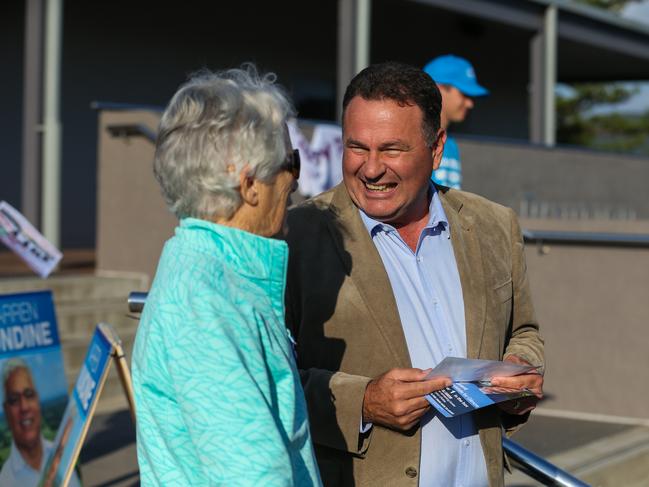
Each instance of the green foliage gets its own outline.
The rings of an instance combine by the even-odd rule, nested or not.
[[[617,113],[592,117],[591,124],[595,127],[596,135],[592,143],[592,147],[608,150],[631,152],[645,155],[649,155],[649,112],[639,116],[617,114]]]
[[[41,425],[41,430],[44,437],[49,440],[53,440],[55,437],[59,426],[67,405],[68,397],[66,396],[62,396],[41,405],[41,412],[42,416]]]
[[[592,124],[591,119],[586,117],[585,113],[592,108],[602,104],[613,104],[622,102],[629,98],[633,93],[618,85],[604,84],[591,84],[580,84],[572,86],[575,93],[568,97],[558,96],[556,101],[557,121],[557,140],[562,143],[590,146],[593,138],[596,134],[596,127]]]
[[[11,432],[8,427],[3,420],[0,424],[0,464],[1,466],[9,455],[11,444],[12,439]]]
[[[589,111],[597,106],[618,104],[630,98],[636,92],[618,84],[586,83],[572,86],[575,93],[568,97],[557,96],[557,142],[562,143],[579,145],[598,149],[626,151],[649,155],[649,112],[644,115],[624,115],[617,113],[602,114],[593,116],[589,115]],[[616,12],[620,12],[626,5],[641,0],[575,0],[576,2]]]
[[[628,89],[618,84],[598,84],[591,83],[572,86],[574,93],[568,97],[557,96],[557,141],[561,143],[579,145],[598,149],[626,151],[642,154],[649,154],[648,138],[649,134],[649,112],[643,115],[637,115],[614,113],[594,115],[588,115],[589,110],[602,104],[613,105],[625,101],[634,94],[635,90]]]

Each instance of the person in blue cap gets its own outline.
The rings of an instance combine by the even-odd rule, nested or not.
[[[487,89],[478,84],[472,64],[464,58],[449,54],[437,57],[432,60],[424,67],[424,71],[431,76],[438,86],[442,95],[441,128],[448,131],[448,126],[452,123],[462,122],[466,117],[468,111],[474,107],[473,98],[487,95],[489,93]],[[461,189],[462,178],[460,156],[458,147],[453,137],[447,136],[442,159],[440,166],[433,174],[432,179],[435,183],[457,189]]]

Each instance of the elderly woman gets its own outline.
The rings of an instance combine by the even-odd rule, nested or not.
[[[284,323],[284,293],[288,251],[286,243],[271,237],[283,229],[288,198],[295,187],[299,171],[299,155],[291,149],[285,121],[292,115],[291,105],[270,74],[260,79],[251,65],[245,70],[236,69],[218,73],[204,72],[180,87],[161,118],[153,169],[168,205],[180,221],[173,237],[165,244],[137,333],[132,364],[137,413],[137,450],[142,485],[225,486],[320,486],[320,479],[312,448],[306,408],[290,338]]]

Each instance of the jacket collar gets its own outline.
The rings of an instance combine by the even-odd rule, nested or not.
[[[404,334],[401,326],[395,326],[395,323],[400,324],[400,320],[395,299],[390,282],[378,252],[372,241],[356,207],[351,200],[345,187],[342,182],[334,189],[330,207],[336,217],[334,221],[343,240],[334,239],[341,256],[352,256],[342,260],[347,273],[358,290],[369,313],[369,317],[375,325],[395,358],[397,367],[406,368],[412,367]]]
[[[452,244],[462,287],[465,312],[465,321],[467,341],[467,352],[468,358],[479,358],[482,344],[486,315],[487,289],[484,265],[479,237],[476,224],[476,216],[469,206],[465,205],[460,191],[439,188],[441,201],[448,218]]]
[[[176,237],[191,239],[192,248],[199,252],[217,253],[240,274],[246,277],[284,283],[288,258],[288,245],[282,240],[263,237],[235,228],[217,224],[202,219],[184,218],[176,229]]]

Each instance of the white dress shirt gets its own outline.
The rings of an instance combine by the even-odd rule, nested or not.
[[[424,369],[434,367],[447,356],[466,357],[466,333],[463,294],[450,236],[448,222],[435,187],[431,184],[431,198],[428,223],[421,233],[416,250],[412,251],[392,226],[372,219],[361,211],[361,217],[381,257],[393,290],[411,361],[413,367]],[[482,487],[488,485],[487,471],[481,443],[471,415],[467,414],[451,419],[445,418],[432,409],[421,420],[422,434],[419,487]],[[362,431],[369,429],[362,426]]]
[[[40,480],[44,468],[50,455],[54,448],[53,443],[41,437],[43,448],[43,454],[39,471],[35,470],[25,462],[14,442],[12,440],[10,454],[4,463],[0,472],[0,487],[36,487]],[[73,472],[68,487],[80,487],[81,485],[75,471]]]

